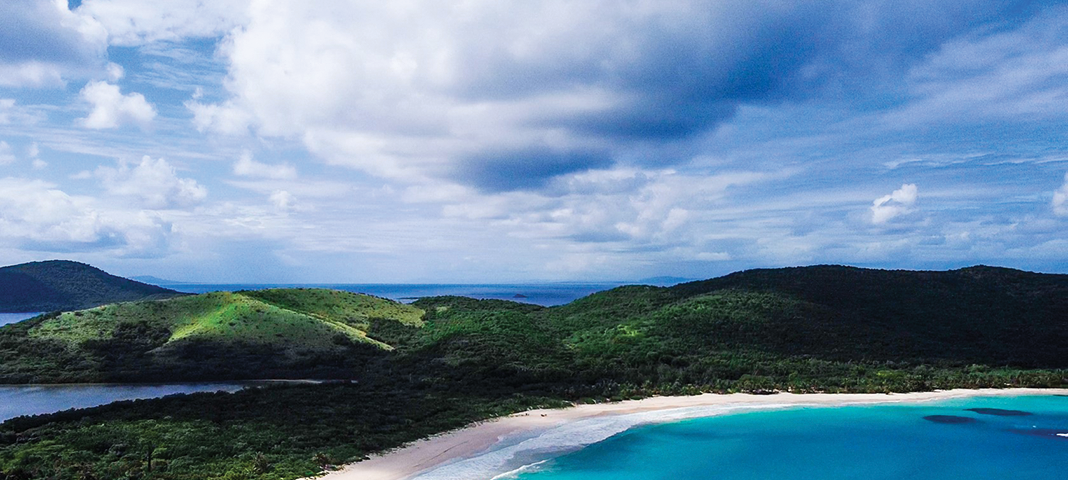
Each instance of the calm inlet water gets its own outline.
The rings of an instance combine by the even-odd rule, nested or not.
[[[984,397],[925,404],[784,409],[733,414],[636,427],[576,451],[538,464],[538,459],[553,456],[529,438],[534,451],[512,451],[511,469],[524,462],[530,466],[496,478],[527,480],[746,480],[797,478],[828,480],[851,479],[921,480],[982,479],[1048,480],[1068,476],[1068,397],[1030,396],[1026,397]],[[455,464],[417,478],[492,478],[501,471],[491,453],[466,463]],[[574,431],[553,441],[564,448],[572,435],[573,450],[582,444],[583,431]]]
[[[174,394],[219,391],[237,391],[249,385],[237,383],[203,383],[198,384],[148,385],[60,385],[0,386],[0,421],[20,416],[52,413],[73,408],[83,408],[102,405],[116,401],[153,398]]]

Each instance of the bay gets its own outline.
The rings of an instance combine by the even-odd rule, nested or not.
[[[529,466],[502,478],[525,480],[684,480],[692,479],[747,480],[798,478],[831,480],[850,479],[997,479],[1038,480],[1061,478],[1068,469],[1068,398],[1055,396],[1022,396],[1018,397],[979,397],[928,403],[838,407],[800,408],[742,413],[637,427],[563,456]]]

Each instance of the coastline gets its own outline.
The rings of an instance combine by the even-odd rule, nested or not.
[[[526,440],[535,439],[540,435],[582,422],[597,422],[593,425],[584,425],[583,429],[600,430],[597,438],[575,444],[573,449],[598,441],[637,425],[668,422],[744,411],[811,406],[838,406],[925,402],[979,396],[1068,395],[1068,389],[1022,389],[959,389],[929,392],[878,394],[803,394],[781,393],[770,395],[742,394],[706,394],[690,396],[655,397],[611,403],[579,405],[563,409],[532,410],[490,420],[414,442],[402,447],[344,467],[319,478],[326,480],[407,480],[479,455],[515,447]],[[496,473],[505,473],[509,468]]]

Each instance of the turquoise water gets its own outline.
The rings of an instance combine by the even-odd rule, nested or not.
[[[1068,479],[1068,439],[1055,434],[1068,432],[1068,397],[1030,396],[1026,397],[984,397],[923,404],[792,409],[743,413],[690,420],[675,423],[641,426],[537,466],[535,470],[508,477],[529,480],[687,480],[691,479],[744,480],[797,478],[814,479],[941,479]],[[968,408],[991,408],[1026,412],[1032,415],[1004,416],[975,413]],[[963,423],[937,423],[923,418],[929,416],[944,416]]]

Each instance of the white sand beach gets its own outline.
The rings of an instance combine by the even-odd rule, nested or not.
[[[746,410],[783,408],[798,406],[837,406],[905,402],[922,402],[974,396],[1068,395],[1068,389],[987,389],[973,390],[959,389],[955,390],[898,394],[797,394],[783,393],[771,395],[731,394],[706,394],[694,396],[656,397],[641,400],[585,405],[562,409],[534,410],[488,421],[419,441],[320,477],[327,480],[405,480],[429,472],[428,478],[458,478],[444,471],[476,456],[485,456],[489,453],[502,453],[489,461],[503,464],[514,452],[545,450],[553,441],[572,442],[571,449],[598,441],[637,425],[716,415]],[[579,427],[570,431],[565,430],[569,426]],[[581,430],[581,438],[574,437]]]

